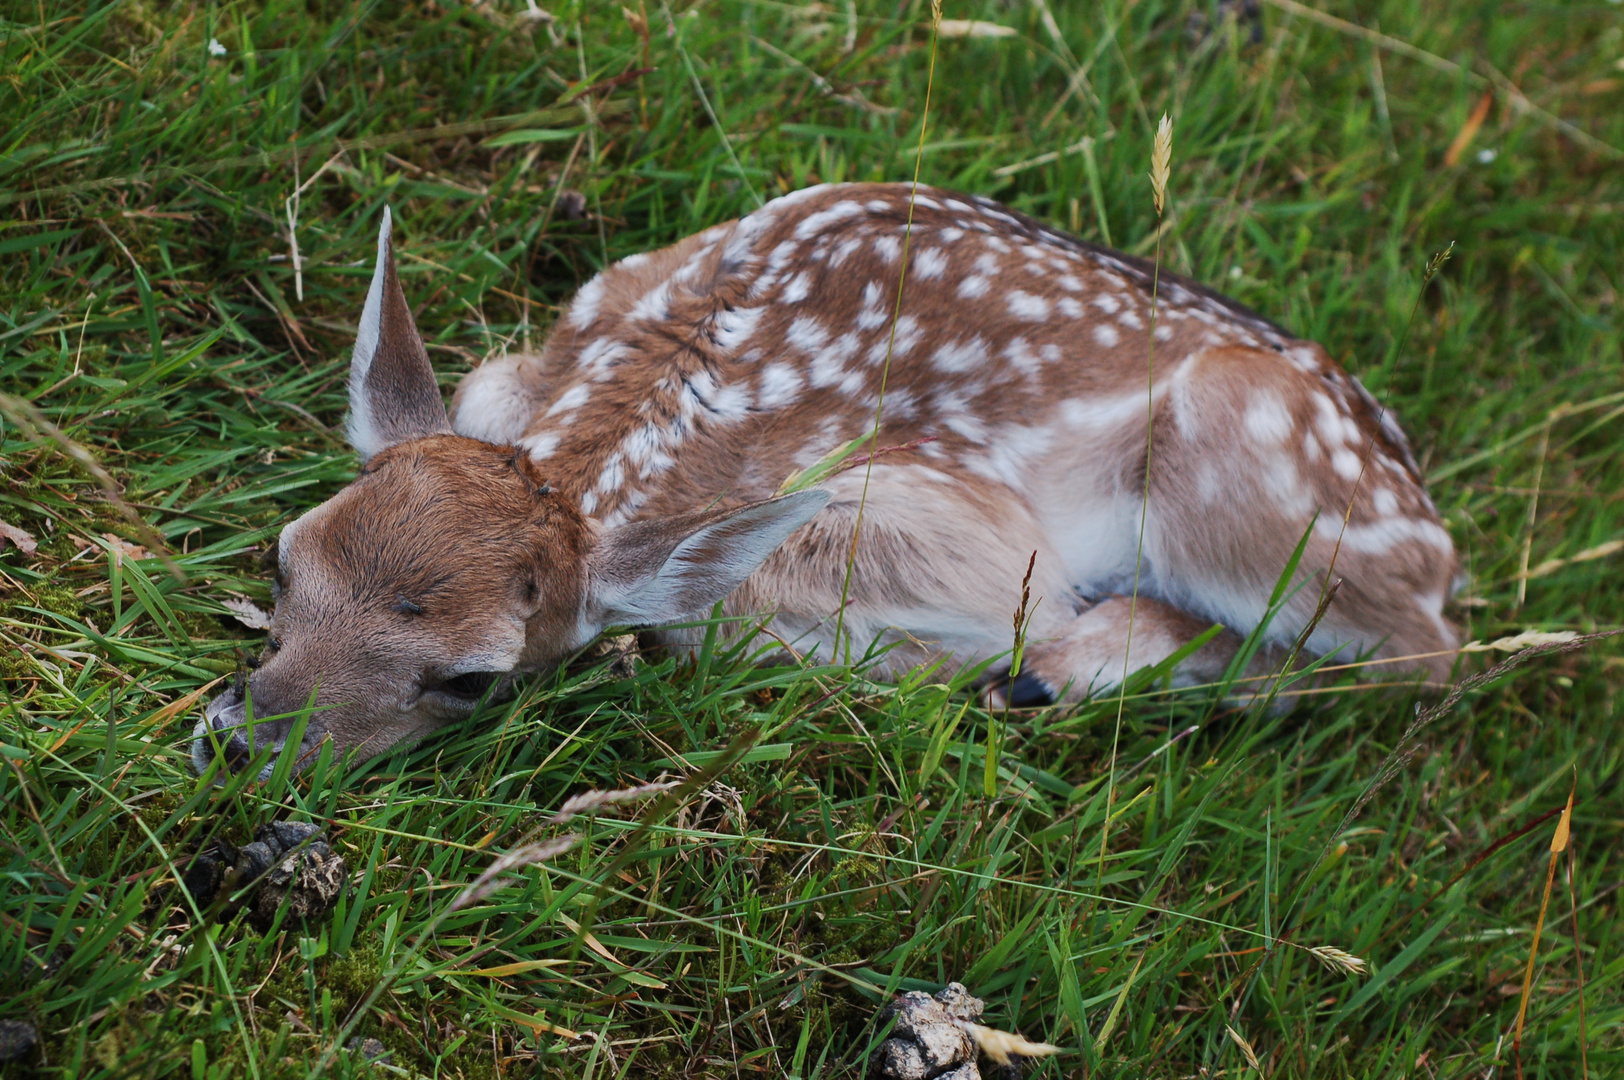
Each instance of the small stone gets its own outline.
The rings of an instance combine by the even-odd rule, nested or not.
[[[379,1040],[375,1038],[363,1038],[358,1036],[349,1040],[345,1047],[351,1054],[357,1054],[368,1062],[376,1061],[382,1063],[387,1063],[390,1056],[386,1046]]]
[[[320,826],[308,823],[285,821],[274,821],[258,827],[255,832],[255,840],[274,846],[281,854],[298,847],[312,837],[319,837],[323,831]]]
[[[15,1020],[0,1020],[0,1062],[9,1062],[21,1059],[39,1043],[39,1032],[31,1023]]]
[[[584,220],[587,216],[587,199],[581,192],[571,189],[566,189],[559,194],[556,205],[556,213],[558,217],[568,221],[577,221]]]

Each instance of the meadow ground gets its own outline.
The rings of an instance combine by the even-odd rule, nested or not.
[[[1572,833],[1537,950],[1521,1057],[1528,1076],[1611,1075],[1624,1069],[1620,649],[1615,639],[1532,660],[1444,710],[1406,757],[1400,739],[1427,696],[1347,686],[1271,716],[1140,685],[1117,727],[1115,702],[1017,714],[995,727],[958,684],[875,685],[846,669],[758,669],[719,649],[684,667],[653,656],[630,678],[589,666],[528,684],[521,700],[386,759],[211,789],[191,777],[186,744],[197,702],[259,645],[221,601],[269,597],[255,559],[283,524],[354,474],[340,431],[346,364],[384,203],[401,222],[404,285],[447,386],[486,355],[540,341],[563,300],[606,261],[664,244],[812,181],[912,176],[931,54],[928,5],[908,1],[555,3],[539,18],[520,2],[0,3],[0,474],[0,518],[39,543],[0,551],[1,1018],[35,1024],[43,1047],[2,1075],[261,1077],[363,1074],[343,1044],[360,1035],[386,1043],[393,1075],[857,1076],[882,998],[958,978],[987,1000],[989,1022],[1063,1047],[1039,1076],[1243,1076],[1300,1077],[1510,1077],[1514,1028],[1558,809],[1576,783]],[[1624,9],[1606,0],[1525,5],[1268,0],[1257,24],[1211,30],[1207,3],[972,0],[944,12],[1014,32],[941,40],[921,162],[924,181],[988,194],[1087,237],[1148,254],[1158,229],[1145,177],[1155,117],[1176,121],[1163,260],[1316,339],[1401,413],[1471,576],[1454,612],[1473,636],[1619,627],[1624,427]],[[209,836],[244,842],[260,822],[321,821],[358,881],[328,925],[257,930],[186,902],[174,874]],[[550,824],[569,795],[701,771],[683,797]],[[498,854],[572,830],[580,844],[457,911],[452,903]],[[1427,259],[1454,242],[1453,255],[1417,305]],[[1321,961],[1316,946],[1362,958],[1364,975]],[[1397,750],[1396,772],[1350,817]]]

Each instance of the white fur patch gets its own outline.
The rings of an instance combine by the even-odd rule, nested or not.
[[[571,306],[568,321],[576,330],[585,330],[596,321],[606,285],[601,274],[592,279],[579,290]]]
[[[1013,316],[1024,321],[1037,322],[1046,321],[1051,315],[1051,303],[1045,298],[1026,293],[1020,290],[1014,290],[1007,295],[1006,302],[1008,309]]]
[[[753,336],[766,309],[761,307],[726,309],[716,315],[713,323],[716,342],[719,348],[727,352],[735,351]]]
[[[777,408],[790,404],[798,398],[803,385],[802,375],[793,367],[784,363],[771,363],[762,368],[758,401],[763,408]]]
[[[923,280],[934,280],[942,277],[949,261],[939,247],[923,248],[912,260],[914,275]]]
[[[940,370],[955,373],[979,369],[986,367],[989,357],[986,341],[978,335],[967,340],[947,343],[939,347],[932,356],[932,363]]]

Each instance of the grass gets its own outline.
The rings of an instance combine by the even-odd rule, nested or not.
[[[883,998],[957,978],[988,1001],[988,1022],[1065,1048],[1039,1076],[1249,1075],[1235,1029],[1271,1077],[1509,1077],[1513,1028],[1555,821],[1495,847],[1576,791],[1574,921],[1560,880],[1543,930],[1522,1046],[1526,1076],[1578,1076],[1581,955],[1591,1076],[1624,1067],[1620,653],[1615,641],[1532,661],[1453,706],[1347,828],[1338,825],[1399,741],[1416,699],[1347,688],[1265,717],[1145,686],[1123,716],[1114,803],[1106,800],[1116,701],[1011,716],[984,795],[988,716],[929,673],[892,688],[840,669],[762,669],[714,648],[686,667],[655,658],[624,680],[594,668],[529,683],[521,701],[374,763],[324,762],[298,779],[203,789],[186,767],[192,709],[257,643],[220,602],[269,596],[254,559],[284,522],[344,484],[356,467],[339,436],[345,368],[382,206],[400,222],[403,282],[446,385],[489,353],[540,342],[563,301],[605,261],[663,244],[811,181],[911,176],[928,58],[928,6],[915,2],[557,4],[536,21],[517,3],[10,3],[0,6],[0,384],[106,467],[139,530],[63,446],[6,420],[0,445],[0,519],[37,537],[36,553],[0,552],[1,1017],[38,1025],[44,1052],[0,1068],[4,1076],[297,1077],[363,1073],[338,1044],[357,1034],[382,1039],[400,1076],[857,1076]],[[1624,535],[1624,308],[1624,72],[1624,25],[1609,2],[1512,6],[1325,0],[1333,23],[1272,0],[1261,36],[1189,33],[1195,2],[1023,4],[973,0],[945,13],[1007,24],[1015,36],[942,41],[922,163],[924,181],[985,193],[1086,236],[1161,258],[1325,344],[1404,418],[1472,578],[1455,613],[1475,636],[1622,625],[1617,556],[1582,557]],[[322,821],[359,881],[329,926],[258,933],[192,908],[173,886],[176,868],[211,835],[240,841],[279,816]],[[549,825],[569,796],[688,772],[705,773],[681,798]],[[503,852],[574,829],[582,842],[461,910],[452,901]],[[1175,159],[1164,233],[1144,181],[1155,116],[1175,119]],[[1428,257],[1457,246],[1398,348]],[[1364,977],[1327,968],[1306,948],[1340,948],[1370,964]],[[174,567],[148,556],[159,533]]]

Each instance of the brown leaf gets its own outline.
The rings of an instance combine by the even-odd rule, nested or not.
[[[271,625],[271,615],[247,599],[234,597],[222,601],[222,605],[232,612],[234,618],[243,625],[251,629],[268,629]]]
[[[0,539],[8,540],[26,555],[33,555],[37,548],[37,543],[32,535],[20,528],[0,520]]]

